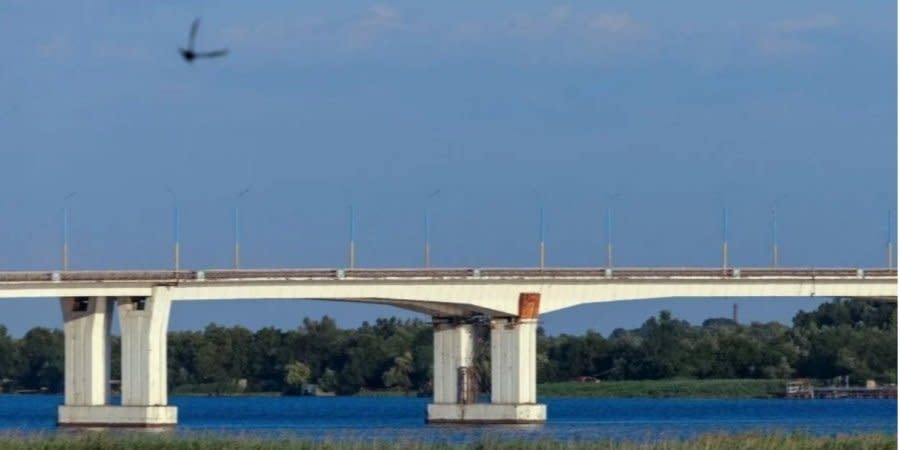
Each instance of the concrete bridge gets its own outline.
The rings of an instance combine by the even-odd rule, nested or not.
[[[678,297],[856,297],[897,301],[897,269],[707,268],[560,268],[530,269],[484,268],[477,269],[300,269],[178,271],[0,272],[0,298],[60,298],[65,333],[65,402],[58,409],[58,424],[70,426],[115,426],[138,427],[174,426],[177,422],[177,409],[167,403],[166,335],[171,302],[192,300],[317,299],[385,304],[431,315],[434,323],[434,399],[428,407],[426,421],[433,423],[540,423],[546,420],[546,407],[536,402],[536,332],[538,315],[586,303]],[[491,402],[478,403],[473,376],[474,321],[490,319],[491,345]],[[118,312],[121,330],[122,360],[121,405],[112,405],[110,399],[110,329],[113,312]]]

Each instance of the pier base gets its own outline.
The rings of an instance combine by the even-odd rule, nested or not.
[[[508,404],[486,403],[476,403],[474,404],[429,404],[427,410],[427,423],[439,424],[443,423],[448,424],[541,424],[546,422],[546,405],[540,404]]]
[[[139,428],[174,427],[177,423],[177,407],[171,406],[133,406],[99,405],[78,406],[60,405],[58,409],[58,425],[66,427],[116,427]]]

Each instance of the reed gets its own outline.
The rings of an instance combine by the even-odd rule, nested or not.
[[[78,433],[21,434],[9,433],[0,435],[0,449],[21,450],[111,450],[118,449],[233,450],[384,450],[392,449],[411,450],[750,450],[885,450],[897,448],[897,436],[885,434],[849,435],[831,437],[813,436],[805,434],[772,434],[754,433],[730,435],[726,434],[707,434],[687,439],[638,442],[609,440],[593,441],[567,441],[541,440],[537,441],[495,440],[490,438],[466,444],[390,441],[336,441],[332,440],[316,441],[288,438],[264,438],[245,436],[234,436],[158,434],[117,432],[84,432]]]

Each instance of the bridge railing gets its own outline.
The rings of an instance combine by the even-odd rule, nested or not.
[[[849,277],[865,278],[874,277],[897,277],[897,269],[881,268],[697,268],[684,267],[652,268],[622,267],[624,268],[446,268],[411,269],[376,268],[362,269],[217,269],[202,271],[143,270],[115,271],[0,272],[0,282],[36,283],[47,282],[113,282],[117,281],[174,283],[187,281],[248,280],[255,279],[365,279],[408,278],[555,278],[577,277],[622,279],[635,278],[757,278],[786,277],[790,278]]]

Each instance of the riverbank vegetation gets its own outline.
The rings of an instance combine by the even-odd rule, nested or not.
[[[695,327],[664,311],[633,330],[617,329],[605,336],[591,330],[583,335],[549,336],[539,329],[537,364],[541,395],[708,396],[769,396],[780,380],[798,377],[826,379],[847,375],[855,385],[870,379],[890,383],[896,382],[897,351],[896,305],[892,303],[842,299],[823,304],[815,311],[797,313],[791,326],[775,323],[736,324],[731,319],[710,319]],[[264,328],[254,332],[242,327],[223,327],[211,323],[205,330],[169,332],[168,344],[168,378],[172,393],[220,394],[250,392],[301,393],[307,383],[317,384],[319,389],[345,395],[386,390],[413,394],[430,392],[432,353],[432,325],[419,320],[380,319],[353,329],[340,329],[329,316],[317,320],[305,318],[295,330]],[[15,340],[0,325],[0,388],[7,390],[60,392],[63,380],[62,332],[38,327]],[[489,392],[489,330],[484,326],[477,328],[476,368],[483,392]],[[114,336],[112,378],[118,379],[120,371],[118,338]],[[630,380],[672,380],[663,382],[612,383]],[[746,379],[771,381],[750,382]]]
[[[542,440],[536,441],[487,439],[470,443],[430,443],[396,440],[374,440],[362,442],[322,440],[318,442],[285,438],[267,440],[249,437],[233,437],[186,435],[158,435],[142,433],[101,433],[90,432],[79,434],[17,435],[0,435],[0,450],[71,450],[136,448],[156,450],[168,449],[203,450],[310,450],[317,449],[340,450],[386,450],[391,449],[414,450],[625,450],[693,450],[697,449],[740,450],[752,449],[757,450],[885,450],[897,448],[896,436],[885,434],[876,434],[827,437],[818,437],[802,434],[741,434],[737,435],[709,434],[691,438],[641,442],[607,440],[593,441],[564,441]]]
[[[538,394],[543,397],[606,397],[621,398],[625,397],[642,398],[775,398],[783,395],[785,390],[785,380],[775,379],[667,379],[661,380],[607,381],[594,383],[574,382],[543,383],[538,385]]]

